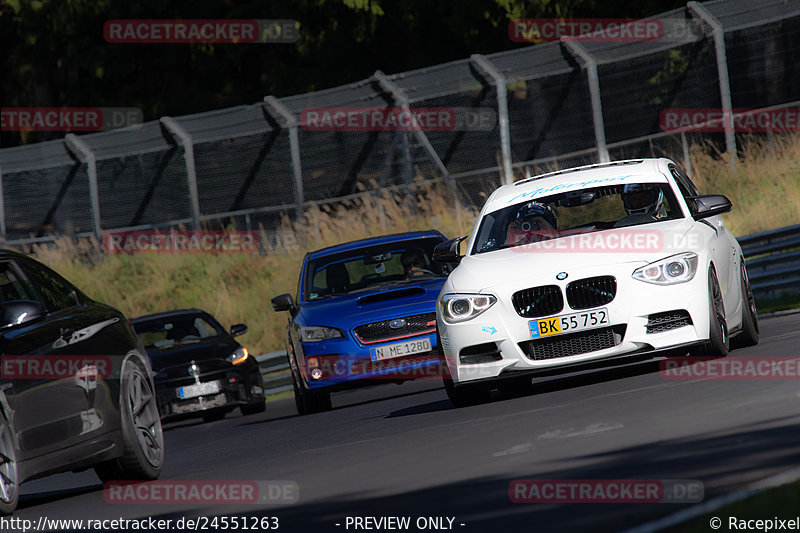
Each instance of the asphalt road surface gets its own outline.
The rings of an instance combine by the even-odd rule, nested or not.
[[[416,520],[436,517],[425,530],[486,531],[618,531],[676,511],[688,503],[511,503],[508,486],[513,479],[690,479],[702,481],[707,499],[800,464],[800,382],[793,380],[666,380],[659,371],[659,360],[647,360],[537,380],[529,394],[513,397],[496,395],[489,404],[460,409],[452,408],[437,380],[420,380],[402,385],[387,385],[336,395],[332,412],[297,417],[291,400],[270,403],[266,413],[243,418],[238,412],[209,425],[191,421],[166,426],[166,460],[162,480],[279,480],[296,482],[299,487],[298,501],[291,504],[231,504],[219,505],[106,503],[102,486],[92,471],[54,476],[23,484],[20,504],[15,519],[102,519],[152,517],[174,520],[197,516],[278,517],[279,532],[368,531],[354,526],[356,517],[410,517],[409,531],[419,531]],[[734,350],[729,358],[800,356],[800,313],[761,319],[761,343],[754,348]],[[359,522],[375,528],[376,522]]]

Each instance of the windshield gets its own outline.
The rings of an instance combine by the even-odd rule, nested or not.
[[[195,343],[201,340],[221,335],[225,332],[220,325],[201,316],[189,315],[150,320],[135,323],[134,327],[146,348],[166,348],[178,345]]]
[[[477,254],[578,234],[617,228],[635,226],[683,217],[668,183],[637,183],[624,185],[599,187],[561,193],[518,203],[485,215],[481,221],[472,253]]]
[[[444,241],[440,238],[423,238],[395,242],[328,255],[311,260],[306,267],[304,289],[306,300],[315,300],[358,290],[388,282],[426,279],[446,276],[449,272],[449,267],[441,264],[433,263],[431,259],[434,247]]]

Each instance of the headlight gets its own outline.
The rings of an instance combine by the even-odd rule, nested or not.
[[[440,299],[439,304],[444,320],[449,323],[457,323],[466,321],[476,317],[485,311],[497,301],[495,297],[491,295],[469,294],[446,294]]]
[[[317,342],[334,338],[341,338],[342,336],[341,332],[335,328],[315,326],[300,327],[300,336],[302,342]]]
[[[644,266],[634,271],[632,277],[641,281],[655,284],[664,285],[675,284],[690,281],[694,276],[697,270],[698,258],[697,254],[688,252],[669,257]]]
[[[245,347],[241,347],[236,349],[233,353],[226,358],[226,360],[234,365],[238,365],[244,363],[247,359],[249,355],[248,351]]]

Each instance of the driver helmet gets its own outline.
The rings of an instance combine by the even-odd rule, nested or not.
[[[624,207],[628,215],[650,215],[656,217],[666,217],[666,211],[663,204],[663,192],[657,184],[629,184],[624,186],[622,195]]]
[[[552,226],[552,229],[557,229],[557,224],[556,215],[553,209],[545,204],[534,202],[530,202],[518,210],[515,221],[518,227],[524,231],[529,231],[541,229],[551,229],[549,228],[542,228],[538,226],[536,218],[542,218]]]

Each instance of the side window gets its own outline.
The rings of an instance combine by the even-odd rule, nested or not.
[[[78,305],[79,301],[76,289],[60,276],[53,271],[46,267],[25,262],[21,266],[25,274],[34,285],[43,298],[48,311],[53,311],[65,309]]]
[[[700,193],[696,186],[691,181],[680,169],[673,165],[670,165],[669,168],[672,175],[675,179],[682,196],[683,196],[691,213],[693,214],[697,212],[696,202],[691,198],[700,194]]]
[[[0,265],[0,301],[3,302],[15,300],[26,300],[39,301],[34,291],[27,280],[23,280],[14,266],[11,262],[2,262]]]

